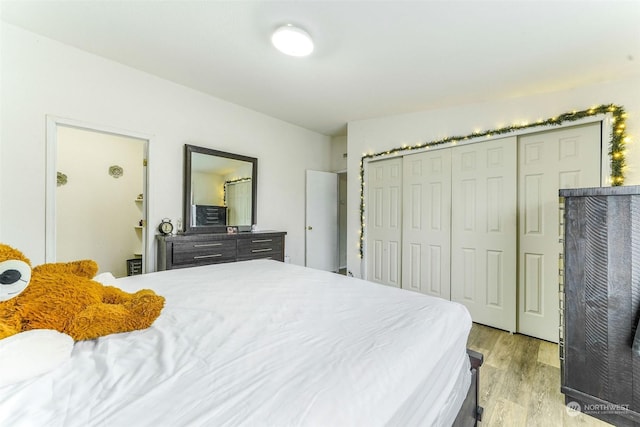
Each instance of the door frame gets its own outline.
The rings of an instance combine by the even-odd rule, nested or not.
[[[490,137],[485,136],[473,138],[463,141],[456,141],[442,144],[437,146],[415,149],[407,148],[405,152],[392,151],[373,157],[362,157],[362,188],[366,188],[366,180],[370,163],[395,157],[401,157],[426,151],[445,149],[455,146],[486,142],[493,140],[510,136],[518,136],[577,126],[585,124],[601,122],[601,172],[600,187],[610,187],[611,168],[609,153],[609,147],[610,135],[614,133],[613,113],[603,113],[559,125],[542,125],[524,129],[516,130],[507,134],[497,135]],[[367,281],[367,258],[368,230],[366,226],[368,222],[368,215],[366,190],[361,194],[363,210],[360,220],[366,225],[361,229],[362,236],[361,245],[361,276]]]
[[[92,132],[104,133],[141,140],[143,144],[143,158],[145,162],[143,169],[143,200],[142,210],[145,221],[142,230],[142,244],[143,272],[153,271],[148,254],[152,251],[148,237],[148,227],[147,218],[149,218],[148,189],[148,168],[149,148],[153,138],[149,135],[113,127],[84,122],[77,120],[46,115],[46,133],[45,148],[46,152],[45,177],[45,263],[51,263],[56,262],[56,200],[57,178],[57,155],[58,143],[57,130],[59,126],[71,127]]]
[[[347,229],[348,215],[347,206],[348,194],[347,190],[348,186],[348,178],[347,169],[334,172],[338,175],[338,268],[345,271],[345,274],[348,274],[347,265],[348,252],[347,239]],[[345,184],[344,193],[340,192],[340,182],[343,175]],[[340,198],[342,194],[344,197],[344,208],[340,203]],[[344,253],[345,263],[341,266],[341,257]],[[340,241],[344,241],[344,248],[341,248],[342,242]],[[344,221],[344,227],[341,226],[341,221]]]

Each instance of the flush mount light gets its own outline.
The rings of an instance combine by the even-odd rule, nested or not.
[[[309,55],[314,50],[313,41],[307,32],[295,26],[289,24],[280,27],[273,33],[271,40],[274,46],[279,50],[287,55],[300,57]]]

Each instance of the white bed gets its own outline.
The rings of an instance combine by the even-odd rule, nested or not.
[[[165,309],[150,329],[75,343],[71,359],[56,370],[36,378],[0,388],[0,425],[5,426],[259,426],[447,426],[453,423],[472,382],[466,345],[472,319],[463,305],[334,274],[269,260],[257,260],[166,271],[118,279],[114,284],[128,292],[147,287],[166,297]]]

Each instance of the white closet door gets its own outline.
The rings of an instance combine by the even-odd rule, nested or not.
[[[517,139],[513,137],[452,148],[452,184],[451,299],[465,305],[476,322],[513,332],[516,330],[516,237],[517,233],[516,222],[516,190]]]
[[[519,138],[519,210],[520,214],[519,231],[519,287],[518,332],[558,343],[559,322],[558,255],[562,249],[559,240],[559,218],[558,189],[565,188],[596,187],[600,185],[601,135],[600,123],[586,125],[523,136]]]
[[[402,287],[408,289],[443,298],[450,299],[450,269],[451,195],[451,150],[442,149],[405,156],[403,160],[403,225],[402,248]]]
[[[402,158],[395,158],[391,159],[371,162],[367,165],[366,187],[366,243],[367,279],[382,284],[399,287],[401,283],[401,249],[402,227]]]

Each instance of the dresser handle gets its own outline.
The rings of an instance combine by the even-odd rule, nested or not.
[[[214,254],[210,255],[206,255],[196,256],[192,257],[195,259],[202,259],[209,258],[220,257],[223,255],[221,254]]]
[[[252,253],[256,253],[267,252],[272,251],[272,248],[267,248],[263,249],[254,249],[253,248]]]
[[[210,243],[208,244],[194,244],[194,247],[198,248],[201,247],[211,247],[220,246],[223,244],[221,243]]]
[[[261,239],[257,240],[252,240],[252,243],[259,243],[272,242],[272,239]]]

